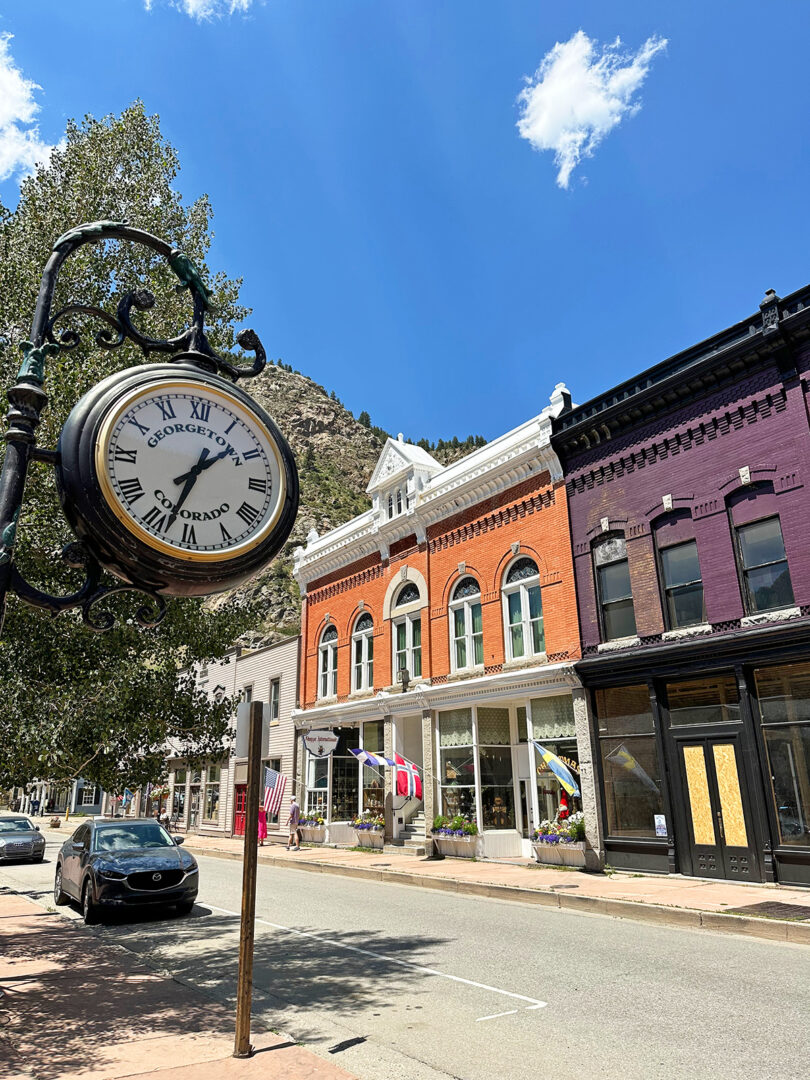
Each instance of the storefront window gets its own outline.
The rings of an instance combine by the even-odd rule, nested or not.
[[[340,822],[352,819],[359,813],[360,792],[359,760],[349,752],[351,748],[357,748],[359,732],[357,727],[336,728],[338,743],[332,756],[332,797],[331,820]]]
[[[208,766],[205,790],[204,818],[207,822],[218,823],[220,786],[220,767],[216,765]]]
[[[308,755],[306,780],[307,786],[307,802],[306,809],[308,813],[319,814],[325,817],[327,810],[329,758],[318,758],[312,755]]]
[[[185,769],[175,771],[172,801],[172,815],[181,820],[184,818],[185,808],[185,789],[187,774]]]
[[[779,830],[781,845],[810,847],[810,663],[757,669],[755,679],[760,715],[768,757],[772,794]]]
[[[189,828],[194,828],[198,827],[200,822],[201,800],[201,784],[202,774],[201,770],[196,768],[191,770],[191,784],[189,790],[189,811],[188,824]]]
[[[441,812],[449,817],[461,814],[472,818],[476,817],[475,802],[475,762],[472,741],[472,715],[470,709],[457,709],[439,712]]]
[[[573,708],[573,700],[570,694],[556,696],[532,699],[531,704],[531,711],[533,738],[543,742],[543,740],[575,739],[575,726]]]
[[[563,789],[558,779],[540,758],[539,754],[535,754],[534,759],[536,766],[536,779],[540,820],[554,820],[563,803]],[[545,741],[543,746],[559,757],[571,772],[575,779],[579,784],[579,761],[576,741],[572,740],[557,742]],[[566,794],[565,802],[570,813],[581,810],[581,799]]]
[[[601,752],[608,835],[619,837],[652,837],[656,835],[655,816],[663,814],[660,764],[654,733],[654,724],[647,685],[639,684],[595,691],[595,700]]]
[[[710,725],[719,723],[740,722],[739,693],[735,677],[731,674],[667,684],[667,693],[671,726],[700,725]]]
[[[515,825],[514,792],[511,748],[507,746],[481,746],[479,753],[483,826],[486,829],[513,829]]]
[[[372,812],[376,814],[384,814],[384,774],[382,769],[363,766],[362,771],[363,797],[363,810]],[[363,725],[362,734],[362,745],[365,750],[376,753],[384,753],[384,723],[380,721],[372,721]]]

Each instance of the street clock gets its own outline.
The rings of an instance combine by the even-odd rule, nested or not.
[[[289,536],[298,506],[298,477],[292,452],[271,418],[250,396],[230,382],[193,364],[176,363],[134,367],[100,382],[77,403],[64,426],[58,445],[57,484],[64,512],[73,530],[101,565],[123,580],[146,585],[165,595],[185,596],[204,595],[235,587],[270,561]]]

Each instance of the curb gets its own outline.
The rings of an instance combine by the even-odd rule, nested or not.
[[[339,865],[308,860],[296,863],[259,852],[258,861],[263,865],[391,883],[446,892],[529,904],[585,914],[594,914],[678,928],[703,929],[774,941],[810,946],[810,922],[801,923],[767,918],[756,918],[729,913],[651,904],[630,900],[573,895],[540,889],[527,889],[519,886],[472,882],[450,878],[439,878],[401,870],[389,870]],[[198,854],[241,862],[242,854],[215,848],[201,848],[186,842],[186,847]]]

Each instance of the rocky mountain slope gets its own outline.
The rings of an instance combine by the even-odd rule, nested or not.
[[[258,605],[261,625],[257,626],[253,644],[297,632],[300,624],[300,593],[292,573],[292,553],[313,527],[322,534],[370,507],[365,488],[385,442],[386,432],[361,424],[333,395],[307,377],[292,371],[284,365],[271,363],[247,389],[273,418],[288,441],[297,459],[301,489],[299,514],[291,536],[281,554],[270,567],[230,595]],[[460,444],[456,438],[431,451],[444,465],[469,452],[475,439]],[[224,598],[215,598],[211,604],[222,603]]]

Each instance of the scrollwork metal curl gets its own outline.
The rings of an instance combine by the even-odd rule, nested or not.
[[[105,349],[114,349],[120,347],[126,339],[125,330],[117,319],[97,306],[72,303],[62,308],[51,317],[46,328],[46,339],[66,351],[73,349],[82,342],[81,333],[72,327],[59,331],[58,339],[55,332],[57,322],[68,315],[84,314],[101,320],[107,324],[95,333],[95,343]]]
[[[93,609],[101,602],[115,595],[127,593],[138,593],[147,597],[153,606],[141,605],[135,613],[135,620],[140,627],[147,629],[155,628],[163,619],[167,611],[167,605],[165,599],[154,591],[141,586],[128,585],[100,588],[82,604],[82,621],[91,629],[97,632],[107,632],[115,626],[116,618],[107,608],[94,613]]]

